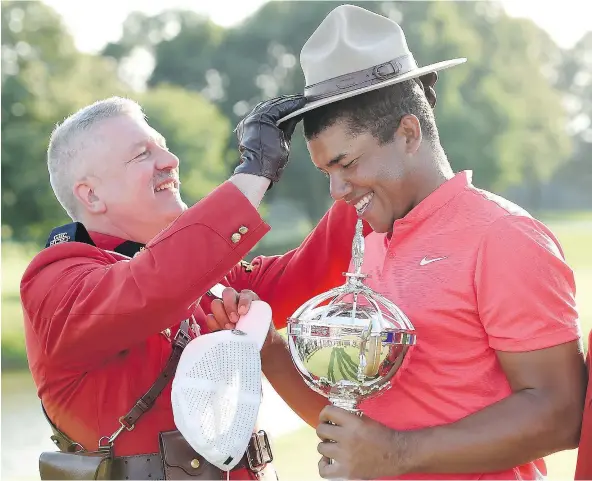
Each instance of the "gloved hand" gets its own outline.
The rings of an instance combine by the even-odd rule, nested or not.
[[[240,165],[234,170],[234,174],[245,173],[266,177],[274,183],[278,181],[284,169],[288,162],[291,137],[300,118],[297,117],[284,122],[278,128],[277,121],[307,104],[303,95],[292,95],[274,98],[260,103],[240,122],[235,130],[239,141]]]

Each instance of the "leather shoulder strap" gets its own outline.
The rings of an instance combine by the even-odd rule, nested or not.
[[[140,243],[132,241],[125,241],[120,244],[114,248],[114,251],[126,256],[132,258],[145,247],[145,244]]]
[[[130,411],[119,419],[121,426],[108,440],[111,444],[124,428],[131,431],[140,417],[152,407],[156,399],[162,392],[168,383],[174,376],[179,361],[183,350],[191,339],[189,335],[189,321],[185,320],[181,324],[178,332],[173,342],[173,349],[165,367],[149,390],[138,400]],[[82,446],[74,441],[56,427],[49,417],[42,403],[41,405],[43,413],[54,433],[51,438],[55,445],[63,452],[70,452],[83,451]]]
[[[174,376],[183,350],[187,344],[191,339],[188,332],[189,328],[189,322],[185,319],[181,324],[178,332],[173,343],[173,349],[165,367],[155,382],[147,392],[140,398],[129,412],[118,421],[128,430],[132,430],[140,417],[151,408],[156,400],[168,383]]]

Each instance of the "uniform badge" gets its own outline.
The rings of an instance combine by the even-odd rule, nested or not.
[[[71,238],[66,232],[61,232],[56,234],[55,234],[49,243],[50,246],[52,246],[60,243],[69,242]]]

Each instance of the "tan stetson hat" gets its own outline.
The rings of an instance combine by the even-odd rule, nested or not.
[[[304,107],[279,120],[279,123],[324,105],[380,88],[412,79],[466,62],[466,58],[459,58],[440,62],[419,68],[408,47],[403,30],[397,23],[385,17],[356,6],[348,5],[341,5],[330,12],[301,49],[300,61],[306,83],[304,94],[308,102]]]

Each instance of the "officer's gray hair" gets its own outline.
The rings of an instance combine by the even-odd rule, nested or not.
[[[47,161],[51,185],[56,197],[69,216],[75,221],[79,220],[79,203],[73,192],[74,183],[85,175],[85,151],[93,139],[91,131],[100,121],[125,114],[134,116],[139,115],[144,119],[144,114],[140,105],[130,99],[118,97],[112,97],[94,103],[83,108],[65,119],[61,124],[57,124],[51,135],[47,152]]]

